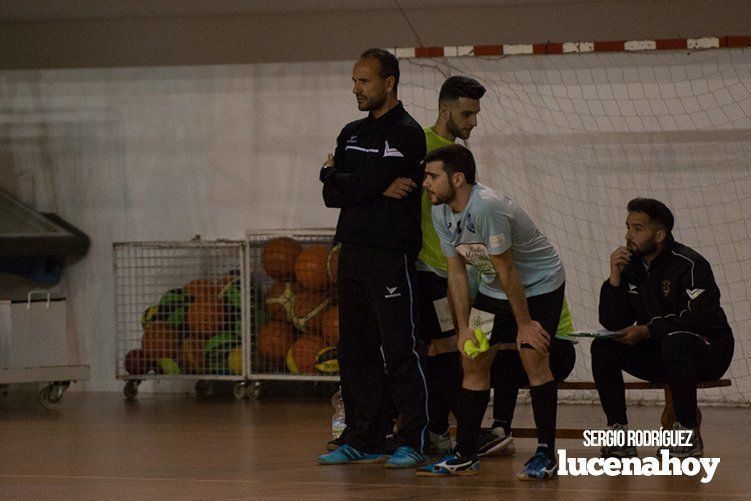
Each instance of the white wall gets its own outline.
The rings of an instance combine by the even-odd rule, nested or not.
[[[92,390],[116,390],[123,386],[114,379],[115,335],[112,264],[112,241],[188,240],[198,233],[205,239],[242,238],[248,228],[309,227],[334,227],[337,211],[324,208],[316,175],[343,124],[360,116],[350,89],[351,63],[340,62],[231,66],[30,71],[0,73],[0,174],[2,185],[39,210],[56,212],[88,234],[93,242],[88,256],[65,271],[69,298],[71,326],[81,337],[85,361],[91,365],[91,381],[83,387]]]

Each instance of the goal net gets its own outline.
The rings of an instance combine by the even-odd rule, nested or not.
[[[624,242],[626,203],[637,195],[661,199],[676,213],[675,238],[703,254],[711,264],[722,294],[722,303],[736,337],[735,355],[726,376],[732,380],[732,387],[699,391],[700,401],[732,405],[751,405],[751,238],[751,49],[724,49],[694,52],[600,53],[534,56],[461,57],[401,60],[400,98],[419,123],[432,126],[436,117],[438,91],[446,76],[464,74],[478,79],[488,90],[482,101],[478,125],[467,144],[477,156],[479,180],[513,197],[525,208],[559,251],[568,274],[566,294],[578,329],[598,328],[597,306],[600,286],[609,273],[609,254]],[[589,341],[578,344],[576,368],[568,380],[592,380]],[[631,391],[627,396],[633,402],[649,402],[663,398],[658,391]],[[596,400],[594,392],[563,392],[562,400]]]

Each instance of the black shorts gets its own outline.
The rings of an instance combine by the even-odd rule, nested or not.
[[[509,301],[490,297],[480,292],[473,305],[476,309],[494,314],[493,325],[489,342],[491,346],[500,343],[516,343],[517,331],[517,324]],[[526,298],[531,319],[539,323],[551,337],[554,337],[559,323],[564,296],[565,284],[554,291]]]
[[[447,279],[428,271],[418,271],[417,276],[419,296],[420,314],[420,321],[419,336],[426,345],[433,339],[441,339],[449,337],[455,334],[453,327],[445,331],[442,330],[437,314],[435,301],[447,301]]]

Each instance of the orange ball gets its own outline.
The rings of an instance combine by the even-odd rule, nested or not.
[[[339,314],[338,307],[334,306],[325,311],[322,316],[322,331],[323,339],[326,345],[335,346],[337,345],[339,338]]]
[[[224,314],[222,304],[217,302],[207,302],[197,301],[189,305],[187,312],[187,325],[191,333],[199,335],[209,335],[213,334],[221,329],[224,318]]]
[[[316,360],[318,352],[324,347],[321,337],[306,335],[298,339],[292,346],[288,352],[286,360],[288,368],[292,373],[309,374],[313,374],[317,372],[316,367]]]
[[[338,264],[341,248],[341,244],[338,244],[332,248],[329,254],[327,262],[327,272],[328,276],[332,283],[337,283]]]
[[[310,333],[319,334],[322,326],[322,313],[331,305],[331,299],[321,292],[312,290],[304,290],[295,297],[293,308],[293,324],[299,329]]]
[[[264,245],[261,256],[261,260],[263,268],[268,275],[278,280],[285,280],[294,277],[296,260],[298,256],[303,249],[300,243],[291,238],[285,237],[279,237],[270,240]]]
[[[201,302],[205,303],[218,302],[223,285],[215,281],[207,279],[196,279],[185,285],[183,289],[184,293],[194,298],[195,302]]]
[[[280,359],[284,358],[294,342],[293,329],[291,325],[282,322],[272,321],[263,326],[258,335],[258,353],[264,357],[274,359]]]
[[[183,342],[180,354],[180,360],[186,372],[196,374],[200,374],[206,372],[206,365],[204,349],[207,340],[199,335],[189,335]]]
[[[328,247],[321,245],[310,245],[302,250],[298,256],[295,265],[295,276],[301,285],[309,289],[323,289],[329,282],[327,264],[330,251]]]
[[[177,355],[179,340],[180,338],[178,332],[164,322],[160,321],[155,321],[148,325],[144,330],[144,334],[141,340],[141,345],[144,357],[149,360],[157,360],[161,358],[172,358]]]

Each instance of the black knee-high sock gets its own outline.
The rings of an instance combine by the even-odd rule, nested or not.
[[[461,387],[462,371],[460,357],[458,352],[449,352],[427,357],[428,387],[429,400],[430,429],[433,433],[442,434],[448,431],[449,424],[449,413],[455,410]]]
[[[555,381],[551,381],[542,385],[530,387],[530,392],[533,410],[534,418],[537,427],[538,443],[538,450],[544,448],[550,453],[554,455],[556,425],[557,401],[557,385]]]
[[[477,445],[481,424],[488,405],[490,394],[490,390],[469,390],[462,387],[458,404],[458,414],[457,418],[458,424],[456,442],[456,451],[463,457],[468,458],[474,456],[477,451]]]

